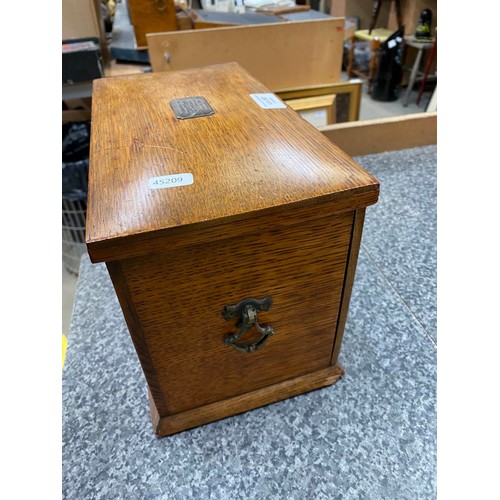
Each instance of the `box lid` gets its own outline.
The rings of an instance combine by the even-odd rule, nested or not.
[[[235,63],[230,63],[189,70],[100,79],[94,81],[87,214],[86,241],[91,259],[95,262],[120,258],[120,250],[133,243],[135,255],[146,252],[151,239],[168,237],[172,232],[219,225],[291,208],[342,199],[344,210],[349,199],[361,198],[365,207],[378,199],[378,182],[314,127]],[[186,117],[191,112],[202,116]]]

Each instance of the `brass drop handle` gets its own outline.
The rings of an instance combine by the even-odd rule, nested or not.
[[[237,333],[227,336],[224,340],[224,345],[229,345],[241,352],[246,353],[250,353],[262,348],[269,338],[276,333],[270,325],[264,326],[260,325],[258,321],[258,311],[268,311],[273,303],[270,295],[261,300],[250,298],[242,300],[238,304],[225,306],[222,311],[222,316],[226,321],[237,317],[239,320],[236,326],[240,329]],[[262,337],[259,341],[252,343],[238,342],[244,333],[252,329],[254,326],[258,332]]]

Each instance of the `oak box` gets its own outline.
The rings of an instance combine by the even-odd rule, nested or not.
[[[106,263],[148,385],[154,431],[162,437],[334,383],[344,373],[338,361],[361,237],[365,208],[378,200],[379,183],[322,134],[234,62],[190,70],[101,79],[94,81],[86,241],[91,261]]]

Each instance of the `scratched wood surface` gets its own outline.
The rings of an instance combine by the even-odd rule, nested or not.
[[[268,214],[288,208],[333,201],[345,201],[366,195],[366,205],[376,202],[378,194],[378,182],[335,145],[288,106],[282,109],[263,109],[251,99],[250,94],[269,91],[234,62],[193,70],[101,79],[94,81],[86,241],[93,261],[119,258],[115,248],[135,244],[145,251],[151,239],[169,235],[169,231],[183,228],[198,229]],[[203,95],[215,111],[212,116],[182,120],[176,119],[169,104],[170,99]],[[147,182],[153,177],[190,172],[195,180],[191,185],[165,189],[150,189]],[[107,256],[105,247],[114,247],[115,251]],[[94,249],[100,253],[94,257]]]

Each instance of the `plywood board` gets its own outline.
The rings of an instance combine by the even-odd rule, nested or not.
[[[101,38],[101,34],[100,19],[97,13],[96,3],[92,0],[62,0],[62,40],[77,38],[85,38],[92,37]]]
[[[425,112],[395,117],[353,122],[349,122],[321,127],[320,131],[330,140],[351,156],[356,156],[429,145],[437,143],[437,112]]]
[[[151,64],[153,72],[179,70],[229,62],[237,62],[270,89],[275,90],[292,87],[305,87],[336,82],[340,80],[344,32],[344,18],[329,18],[326,19],[231,27],[149,34],[147,36]]]
[[[106,39],[104,23],[101,13],[100,6],[100,0],[63,0],[62,5],[62,40],[67,40],[85,38],[98,38],[105,68],[110,64],[110,55]]]

